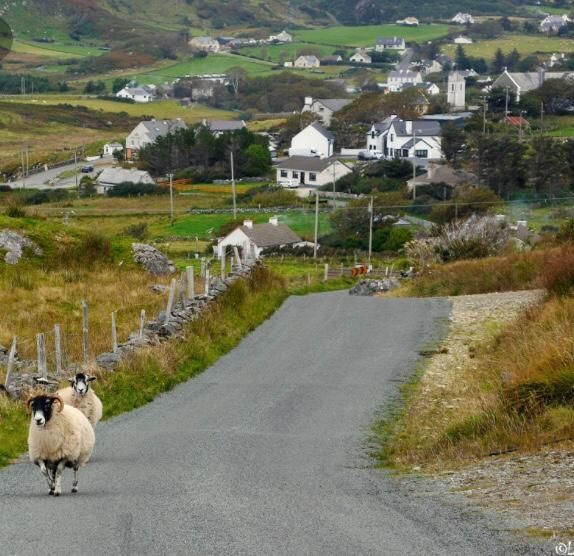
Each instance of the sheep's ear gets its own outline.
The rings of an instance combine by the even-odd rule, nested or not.
[[[54,395],[53,398],[53,402],[56,403],[56,401],[59,405],[60,406],[58,411],[61,412],[63,411],[64,407],[64,402],[60,396]]]
[[[73,385],[75,382],[75,377],[71,377],[73,378],[68,378],[69,383]]]
[[[34,400],[34,397],[30,397],[27,401],[26,403],[26,407],[28,412],[31,412],[31,407]]]
[[[88,376],[87,379],[88,382],[90,382],[98,379],[97,378],[96,376]]]

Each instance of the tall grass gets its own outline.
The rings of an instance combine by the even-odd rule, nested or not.
[[[254,329],[277,309],[285,299],[286,291],[282,279],[263,268],[256,268],[249,280],[236,282],[201,318],[186,327],[186,340],[176,340],[140,351],[128,359],[114,372],[99,372],[96,389],[104,404],[104,417],[108,418],[143,405],[151,401],[159,394],[168,390],[203,371],[215,362],[220,357],[235,347],[248,332]],[[0,396],[0,466],[6,464],[26,448],[27,419],[22,402],[9,401]]]

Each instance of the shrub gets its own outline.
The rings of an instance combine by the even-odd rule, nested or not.
[[[5,213],[6,216],[12,218],[25,218],[27,215],[26,211],[22,208],[18,206],[14,205],[10,205],[6,210]]]
[[[561,296],[566,296],[571,294],[574,289],[574,244],[567,244],[557,252],[553,252],[546,260],[541,275],[542,286],[550,293]]]
[[[165,194],[169,192],[168,190],[152,184],[145,184],[123,183],[110,189],[107,194],[111,197],[126,197],[135,196],[152,195]]]
[[[122,234],[126,236],[132,237],[139,240],[143,240],[147,237],[148,233],[148,224],[144,222],[135,224],[128,226],[123,230]]]
[[[88,232],[77,243],[65,245],[61,250],[59,261],[61,265],[69,267],[80,266],[83,268],[93,268],[100,264],[109,264],[113,262],[113,253],[111,241],[105,236],[97,232]]]

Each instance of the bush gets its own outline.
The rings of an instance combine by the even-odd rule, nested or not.
[[[113,263],[113,251],[111,241],[105,236],[96,232],[89,232],[76,243],[64,245],[60,253],[59,262],[62,266],[72,267],[77,266],[89,269],[93,268],[98,265]]]
[[[166,194],[170,192],[166,188],[162,188],[152,184],[145,184],[123,183],[110,189],[107,194],[111,197],[124,197]]]
[[[557,252],[553,252],[547,259],[541,274],[541,279],[542,285],[550,293],[560,296],[567,296],[571,294],[574,289],[574,244],[567,244]]]
[[[6,209],[5,214],[7,217],[14,218],[25,218],[27,215],[26,211],[22,208],[13,204]]]
[[[145,240],[148,235],[148,224],[144,222],[136,224],[134,224],[126,227],[121,233],[126,236],[132,237],[141,241]]]

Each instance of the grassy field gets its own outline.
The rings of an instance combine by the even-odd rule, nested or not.
[[[419,42],[431,40],[447,35],[451,27],[439,24],[427,25],[422,25],[418,27],[407,27],[394,24],[359,26],[338,26],[321,29],[296,31],[295,36],[298,41],[327,45],[356,47],[373,46],[378,37],[401,37],[410,42]]]
[[[556,52],[563,52],[565,53],[574,52],[574,41],[567,38],[509,34],[497,39],[480,41],[469,45],[464,45],[464,50],[467,55],[481,57],[488,59],[493,58],[496,51],[499,47],[504,53],[508,53],[516,48],[520,54],[524,56],[535,53],[539,53],[550,54]],[[457,45],[451,44],[443,47],[443,52],[449,55],[454,55]]]
[[[295,42],[290,44],[275,45],[255,47],[243,48],[241,52],[249,56],[254,56],[278,63],[281,61],[293,61],[301,50],[312,50],[317,52],[320,57],[329,56],[336,50],[340,50],[340,48],[326,45],[311,45],[300,42]],[[352,52],[347,50],[349,56]]]

